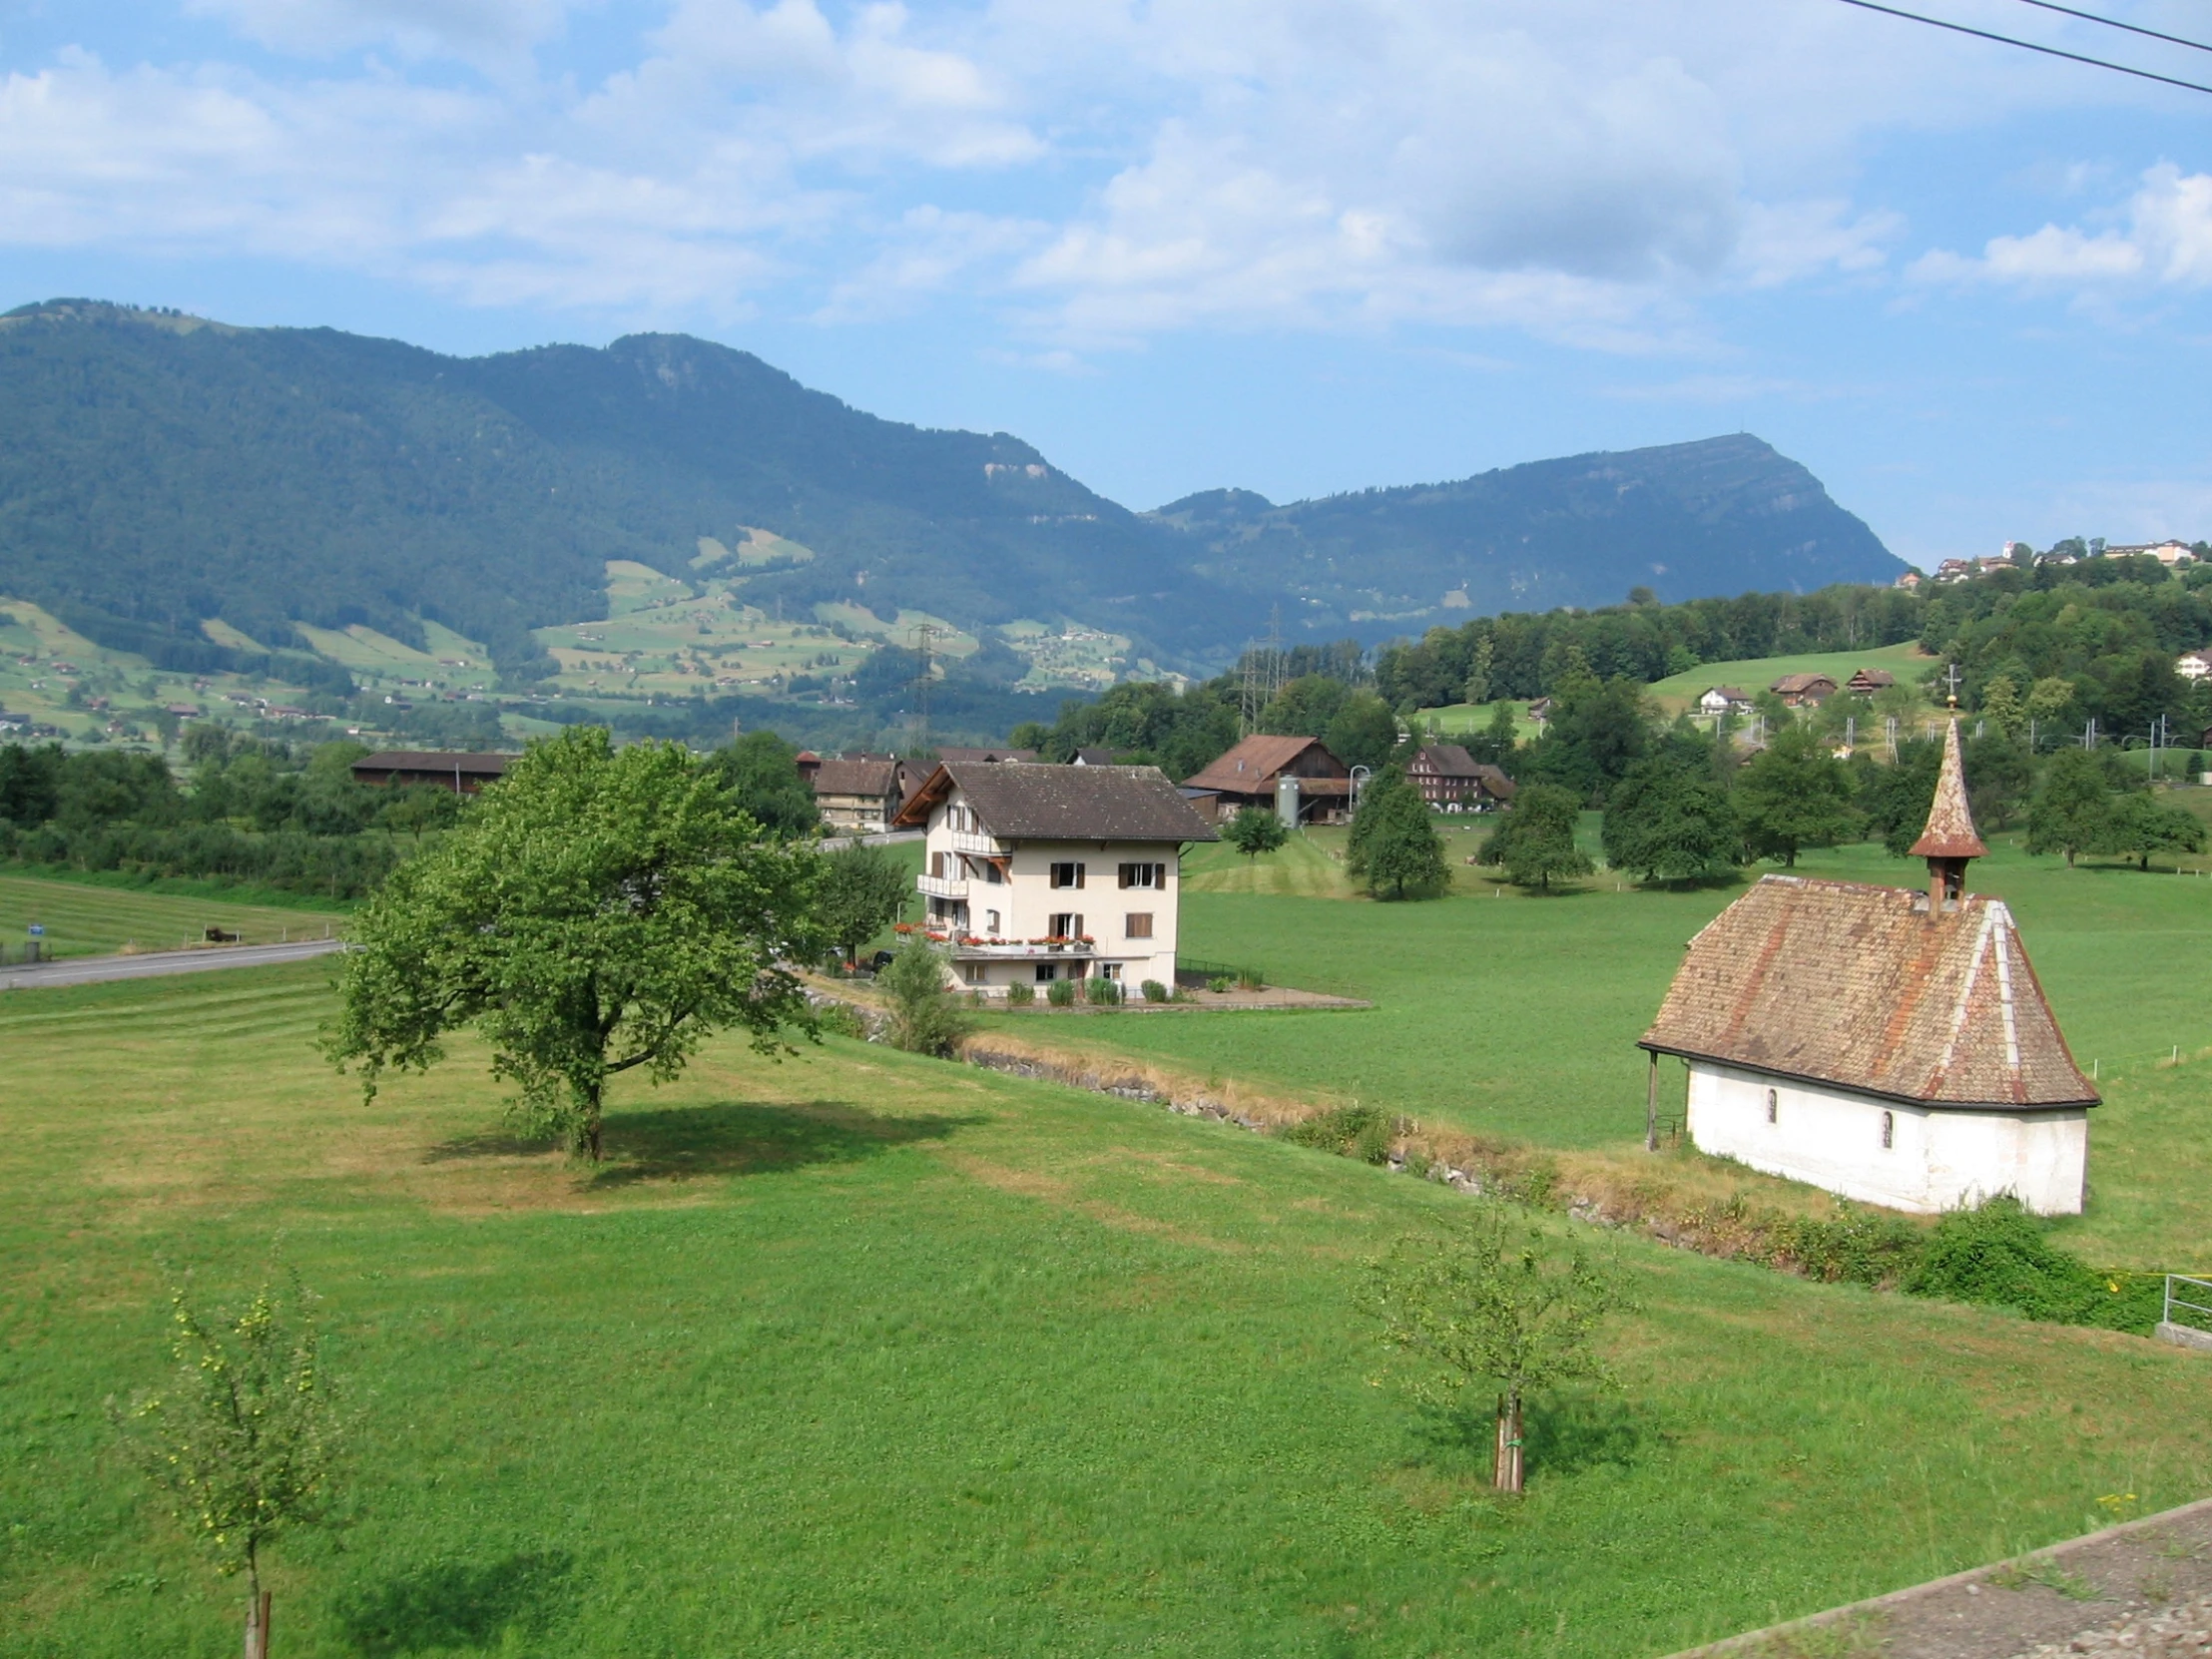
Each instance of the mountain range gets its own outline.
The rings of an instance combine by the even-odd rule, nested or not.
[[[223,668],[250,645],[278,652],[306,646],[294,626],[364,626],[419,645],[425,618],[487,643],[502,672],[525,678],[550,666],[531,630],[605,615],[608,561],[630,561],[679,578],[697,567],[704,538],[775,550],[745,564],[743,598],[767,610],[855,603],[883,617],[922,612],[982,635],[1023,620],[1126,636],[1130,658],[1194,672],[1223,666],[1279,612],[1285,642],[1386,638],[1487,611],[1617,603],[1639,585],[1667,598],[1891,579],[1904,566],[1803,467],[1749,434],[1509,467],[1451,483],[1379,489],[1280,506],[1245,490],[1213,490],[1144,514],[1105,500],[1016,436],[921,428],[868,416],[742,351],[683,335],[633,334],[602,348],[558,345],[467,359],[330,329],[243,328],[165,310],[56,299],[0,315],[0,595],[40,604],[97,641],[178,668]]]

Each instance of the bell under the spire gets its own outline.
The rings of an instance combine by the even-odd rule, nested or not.
[[[1929,818],[1923,833],[1910,850],[1910,855],[1927,857],[1930,870],[1930,916],[1957,903],[1962,894],[1965,865],[1970,859],[1986,855],[1987,849],[1974,829],[1965,788],[1958,725],[1954,716],[1947,724],[1943,754]]]

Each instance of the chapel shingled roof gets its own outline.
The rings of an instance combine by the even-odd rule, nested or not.
[[[1919,1103],[1997,1110],[2097,1103],[2098,1093],[2076,1068],[2021,943],[2007,906],[1993,897],[1970,894],[1931,919],[1926,892],[1776,873],[1765,877],[1696,936],[1642,1047]]]
[[[1929,820],[1920,839],[1910,849],[1910,856],[1964,858],[1985,856],[1987,851],[1972,823],[1964,781],[1958,724],[1954,716],[1947,725],[1944,748]]]
[[[935,807],[956,787],[989,833],[1001,839],[1157,841],[1209,841],[1219,838],[1169,780],[1155,767],[1086,766],[1082,767],[958,763],[939,766],[906,802],[894,822],[901,827],[924,826]]]

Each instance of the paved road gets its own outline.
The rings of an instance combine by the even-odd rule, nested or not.
[[[164,976],[221,969],[285,963],[309,959],[344,949],[343,939],[315,939],[273,945],[217,947],[209,949],[76,958],[0,969],[0,989],[74,985],[113,980]]]

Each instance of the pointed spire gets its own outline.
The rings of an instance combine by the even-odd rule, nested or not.
[[[1963,776],[1958,723],[1954,715],[1947,725],[1943,755],[1929,819],[1921,838],[1911,847],[1909,855],[1961,860],[1987,855],[1987,848],[1977,835],[1970,814]]]

